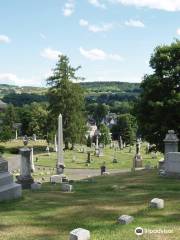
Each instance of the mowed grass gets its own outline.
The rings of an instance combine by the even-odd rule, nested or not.
[[[91,163],[87,165],[86,160],[87,162],[87,153],[80,152],[74,151],[65,151],[64,157],[65,161],[65,164],[66,168],[84,168],[99,169],[101,165],[105,162],[106,165],[108,169],[128,169],[132,167],[132,161],[135,154],[135,147],[132,149],[134,149],[130,154],[129,151],[129,147],[124,148],[126,149],[116,151],[115,155],[118,162],[117,163],[113,163],[114,154],[114,150],[109,148],[108,146],[102,151],[104,152],[104,156],[100,157],[94,156],[93,152],[91,155],[92,162]],[[41,154],[37,155],[38,159],[38,162],[34,164],[41,166],[44,166],[53,167],[56,165],[57,157],[57,153],[51,153],[49,157],[47,154]],[[143,165],[149,164],[150,162],[151,166],[157,166],[158,162],[162,157],[162,154],[158,153],[156,159],[152,159],[152,158],[151,154],[145,154],[144,145],[141,152],[143,160]]]
[[[139,171],[134,174],[126,173],[117,175],[97,177],[88,182],[74,182],[74,192],[70,193],[61,193],[59,185],[51,185],[48,183],[44,183],[42,189],[38,191],[33,191],[27,190],[23,191],[23,198],[15,201],[0,203],[0,240],[67,240],[69,236],[69,232],[73,229],[80,227],[90,230],[91,234],[91,240],[135,240],[139,239],[158,240],[180,240],[180,206],[179,202],[180,196],[180,187],[179,180],[159,178],[155,169],[151,171]],[[146,234],[142,237],[138,238],[134,233],[134,229],[139,226],[149,229],[161,229],[172,230],[174,233],[166,234]],[[163,198],[165,201],[165,208],[160,210],[154,209],[149,209],[148,204],[150,200],[155,197]],[[134,215],[135,221],[128,225],[118,225],[116,219],[123,214]]]
[[[136,151],[134,145],[131,150],[133,151],[129,152],[129,147],[124,148],[123,150],[117,149],[118,150],[112,149],[108,146],[103,149],[104,157],[98,157],[94,155],[94,148],[90,149],[85,146],[76,145],[76,150],[68,150],[64,152],[65,164],[66,168],[77,168],[84,169],[82,168],[90,169],[88,168],[95,169],[99,169],[101,165],[105,162],[107,169],[130,169],[132,166],[132,161],[134,157]],[[50,156],[47,155],[46,150],[47,142],[42,140],[40,140],[35,142],[31,140],[28,145],[30,147],[35,146],[33,147],[40,146],[43,151],[39,153],[34,152],[34,157],[35,165],[40,166],[55,167],[57,159],[57,153],[53,152],[50,153]],[[150,164],[153,166],[157,166],[158,162],[162,157],[162,154],[158,152],[157,154],[157,158],[155,159],[152,158],[151,154],[146,154],[145,148],[147,143],[143,143],[141,149],[141,153],[143,160],[143,165]],[[23,146],[22,141],[12,141],[0,145],[4,145],[7,149],[13,147],[19,148]],[[92,162],[87,165],[87,155],[86,151],[88,151],[91,150],[91,156]],[[3,158],[9,158],[15,156],[6,151]],[[114,156],[117,159],[118,163],[112,163]],[[53,148],[53,144],[49,146]],[[81,152],[84,148],[85,152]],[[36,162],[36,158],[39,160]]]

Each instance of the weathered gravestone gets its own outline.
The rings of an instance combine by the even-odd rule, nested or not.
[[[31,184],[31,189],[33,190],[37,190],[41,189],[42,185],[40,182],[35,182]]]
[[[21,197],[22,192],[21,185],[17,184],[13,182],[13,177],[8,171],[8,162],[2,159],[0,159],[0,201],[14,199]]]
[[[118,219],[118,223],[123,224],[127,224],[131,223],[134,219],[132,216],[126,215],[121,215]]]
[[[23,189],[30,189],[31,187],[31,185],[34,181],[31,175],[32,170],[31,157],[31,149],[26,147],[20,149],[21,159],[21,163],[20,176],[17,176],[17,183],[21,184]]]
[[[141,168],[142,166],[142,157],[140,153],[140,150],[141,144],[139,139],[137,139],[136,146],[136,153],[134,159],[134,167],[137,168]]]
[[[177,136],[173,130],[169,130],[164,140],[165,146],[165,150],[164,155],[165,153],[164,160],[159,160],[159,170],[161,174],[163,170],[163,174],[161,175],[175,177],[180,177],[180,152],[178,152],[178,144],[179,140],[177,137]]]
[[[70,232],[70,235],[69,240],[90,240],[90,231],[87,230],[82,228],[78,228],[73,230]]]
[[[151,200],[150,203],[150,208],[155,208],[160,209],[164,208],[164,200],[163,199],[155,198]]]
[[[73,186],[67,183],[62,183],[61,188],[62,191],[65,192],[71,192],[73,188]]]
[[[103,157],[104,155],[103,150],[103,146],[104,145],[100,144],[99,147],[98,157]]]

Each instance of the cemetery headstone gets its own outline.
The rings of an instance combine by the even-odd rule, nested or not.
[[[90,231],[87,230],[82,228],[78,228],[76,229],[75,229],[70,232],[70,236],[69,240],[90,240]]]
[[[142,166],[142,157],[140,153],[140,141],[141,140],[137,139],[136,146],[136,153],[134,159],[135,168],[141,168]]]
[[[178,144],[179,140],[177,137],[177,136],[173,130],[169,130],[164,140],[165,148],[165,153],[164,160],[160,160],[159,163],[159,172],[163,172],[162,176],[176,177],[180,177],[180,152],[178,152]]]
[[[0,201],[15,199],[21,197],[22,193],[22,190],[21,185],[13,182],[13,175],[11,175],[8,171],[8,162],[1,158],[0,159]]]
[[[33,134],[32,138],[34,142],[35,141],[37,140],[36,134]]]
[[[60,175],[52,175],[50,178],[50,182],[53,183],[62,183],[62,176]]]
[[[123,143],[122,138],[123,137],[119,136],[119,148],[122,149],[123,149]]]
[[[23,149],[22,147],[20,150],[21,159],[21,163],[20,176],[17,176],[17,183],[21,184],[23,189],[26,189],[31,188],[31,185],[34,181],[31,175],[31,149],[26,146],[28,143],[28,142],[25,138],[24,145],[25,145]]]
[[[127,224],[131,223],[134,219],[134,217],[127,215],[122,215],[118,218],[118,222],[121,224]]]
[[[61,190],[64,192],[71,192],[73,188],[73,186],[67,183],[63,183],[61,186]]]
[[[150,203],[150,208],[155,208],[160,209],[164,208],[164,200],[163,199],[155,198],[151,200]]]
[[[179,140],[174,130],[169,130],[164,140],[165,148],[165,156],[166,158],[166,154],[170,152],[178,152],[178,144]]]
[[[91,152],[89,150],[87,153],[87,163],[91,163]]]
[[[100,143],[99,148],[98,157],[100,157],[104,156],[103,149],[103,145],[101,144]]]
[[[42,185],[40,182],[35,182],[31,184],[31,189],[33,190],[37,190],[41,189]]]
[[[50,156],[49,147],[48,145],[46,148],[47,155]]]
[[[101,168],[101,174],[102,176],[105,171],[106,173],[106,168],[105,163],[101,166],[100,170]]]

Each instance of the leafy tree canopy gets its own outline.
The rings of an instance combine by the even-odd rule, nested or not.
[[[141,85],[142,92],[140,96],[139,102],[137,105],[137,114],[139,125],[139,127],[144,138],[151,143],[156,144],[159,150],[163,151],[163,140],[166,134],[169,129],[173,129],[180,135],[180,72],[180,41],[177,40],[170,45],[166,45],[157,47],[151,57],[150,61],[150,65],[153,69],[154,73],[150,75],[146,75]]]

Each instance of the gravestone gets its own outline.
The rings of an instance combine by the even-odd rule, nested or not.
[[[67,183],[63,183],[61,186],[61,190],[64,192],[71,192],[73,188],[73,186]]]
[[[166,154],[169,152],[178,152],[178,145],[179,139],[177,137],[177,135],[176,135],[174,130],[168,130],[168,134],[167,132],[166,136],[164,140],[165,146],[165,156],[166,158]]]
[[[13,182],[13,177],[8,171],[8,162],[2,159],[0,159],[0,201],[15,199],[21,197],[22,193],[21,185]]]
[[[155,198],[151,200],[150,203],[150,208],[155,208],[160,209],[164,208],[164,200],[163,199]]]
[[[60,175],[52,175],[50,178],[50,182],[53,183],[62,183],[62,176]]]
[[[137,168],[141,168],[142,166],[142,157],[140,153],[140,140],[138,139],[136,143],[136,153],[134,159],[134,167]]]
[[[91,152],[89,150],[87,153],[87,163],[91,163]]]
[[[48,145],[46,148],[47,155],[50,156],[49,147]]]
[[[119,148],[122,149],[123,149],[123,143],[121,135],[119,138]]]
[[[33,134],[32,138],[34,142],[35,141],[37,140],[36,134]]]
[[[31,175],[31,157],[31,149],[26,147],[20,149],[21,161],[21,163],[20,176],[17,176],[17,183],[21,184],[23,189],[30,189],[31,187],[31,185],[34,181]]]
[[[40,182],[35,182],[31,184],[31,189],[33,190],[37,190],[41,189],[42,185]]]
[[[105,174],[103,173],[106,172],[106,167],[104,163],[100,168],[101,170],[101,175]]]
[[[121,224],[127,224],[131,223],[134,219],[132,216],[126,215],[122,215],[118,218],[118,222]]]
[[[165,169],[166,175],[171,176],[176,176],[180,177],[180,152],[170,152],[166,154],[166,159],[164,165],[164,171]]]
[[[103,145],[101,144],[100,143],[99,148],[98,157],[100,157],[104,156],[103,149]]]
[[[159,171],[160,175],[165,176],[176,177],[180,177],[180,152],[178,152],[178,144],[179,140],[177,137],[177,136],[173,130],[169,130],[164,140],[165,145],[164,160],[162,158],[159,162]]]
[[[73,230],[70,232],[70,235],[69,240],[90,240],[90,231],[87,230],[82,228],[78,228]]]

